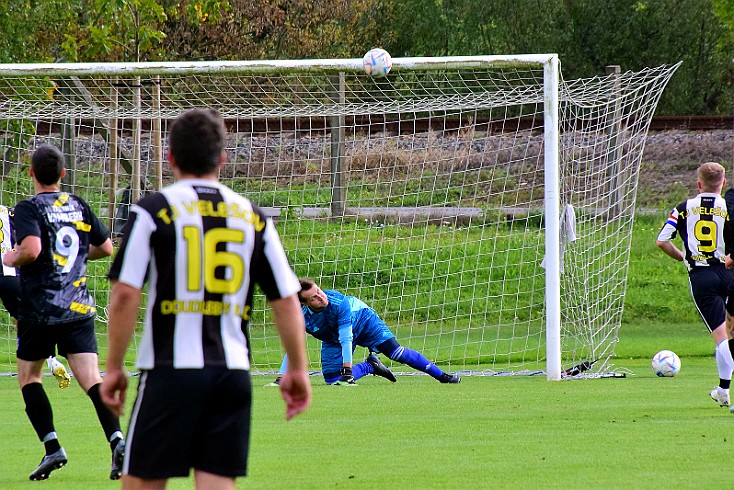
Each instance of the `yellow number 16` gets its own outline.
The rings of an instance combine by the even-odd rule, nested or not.
[[[236,253],[216,249],[220,243],[244,243],[244,231],[225,228],[212,228],[203,234],[203,259],[202,252],[200,228],[193,226],[185,226],[182,231],[187,244],[187,290],[192,291],[200,291],[202,284],[202,259],[203,261],[203,270],[204,286],[207,292],[222,294],[230,294],[235,292],[240,288],[244,278],[245,266],[242,256]],[[228,269],[224,279],[216,277],[216,270],[220,267]]]

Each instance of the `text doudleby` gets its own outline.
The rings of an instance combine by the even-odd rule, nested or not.
[[[226,315],[232,313],[246,320],[250,319],[249,315],[251,307],[247,305],[233,304],[219,301],[207,300],[164,300],[160,302],[161,314],[166,315],[184,313],[196,313],[215,316]]]

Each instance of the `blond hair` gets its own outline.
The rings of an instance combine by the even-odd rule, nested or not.
[[[707,162],[700,165],[697,171],[697,177],[704,192],[720,192],[725,180],[725,169],[721,164],[714,162]]]

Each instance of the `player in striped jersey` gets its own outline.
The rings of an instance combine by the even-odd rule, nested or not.
[[[60,445],[54,426],[52,409],[41,382],[44,362],[58,350],[59,354],[66,357],[72,372],[80,385],[92,401],[112,452],[110,479],[119,479],[124,443],[118,417],[112,414],[101,400],[99,391],[102,380],[99,371],[95,330],[96,311],[93,299],[86,286],[87,261],[110,256],[113,250],[107,229],[80,197],[60,191],[60,180],[65,174],[63,154],[53,145],[41,145],[33,153],[31,167],[35,196],[16,204],[14,222],[17,246],[3,256],[3,265],[20,268],[20,305],[18,317],[18,339],[17,350],[18,378],[29,419],[39,438],[44,444],[46,453],[36,470],[31,473],[30,480],[48,479],[50,472],[67,464],[66,452]]]
[[[251,202],[217,181],[219,168],[226,161],[224,124],[218,113],[208,110],[191,110],[178,117],[170,129],[168,161],[177,182],[134,204],[109,275],[113,283],[109,308],[109,352],[102,397],[116,414],[124,407],[127,378],[123,371],[123,357],[133,335],[144,282],[149,281],[144,327],[136,362],[141,375],[129,426],[122,484],[128,488],[162,487],[169,477],[185,477],[194,468],[196,488],[235,488],[235,477],[246,475],[250,425],[251,399],[249,325],[255,284],[259,285],[271,304],[276,327],[289,358],[288,372],[280,384],[288,419],[306,409],[310,402],[310,386],[307,373],[303,318],[297,296],[300,285],[287,260],[272,221]]]
[[[728,288],[732,281],[732,271],[725,266],[726,249],[724,237],[732,225],[725,200],[720,194],[726,181],[724,167],[714,162],[706,162],[697,169],[698,195],[681,203],[673,209],[658,235],[656,243],[667,255],[679,261],[683,261],[688,268],[690,289],[695,305],[714,341],[716,347],[715,356],[720,384],[710,392],[710,396],[723,407],[730,404],[729,390],[734,369],[734,362],[727,337],[725,303]],[[684,252],[677,248],[672,241],[677,235],[681,236]]]
[[[16,268],[7,266],[3,264],[0,268],[0,299],[8,312],[13,318],[17,319],[19,303],[20,288]],[[14,245],[14,240],[12,234],[12,211],[4,205],[0,205],[0,257],[4,258],[5,254],[13,249]]]

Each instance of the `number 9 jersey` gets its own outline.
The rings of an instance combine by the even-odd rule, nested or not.
[[[689,271],[698,268],[724,264],[725,252],[725,228],[728,230],[731,225],[726,202],[719,194],[711,193],[702,193],[697,196],[687,200],[673,209],[658,235],[657,241],[672,241],[678,233],[684,245],[685,263]]]
[[[86,287],[89,245],[100,246],[109,238],[109,231],[91,210],[86,202],[75,195],[63,192],[44,192],[18,203],[15,208],[14,219],[16,243],[20,244],[28,236],[40,237],[41,251],[36,260],[20,267],[21,297],[19,319],[30,322],[52,324],[73,322],[94,316],[96,312],[94,300]]]

